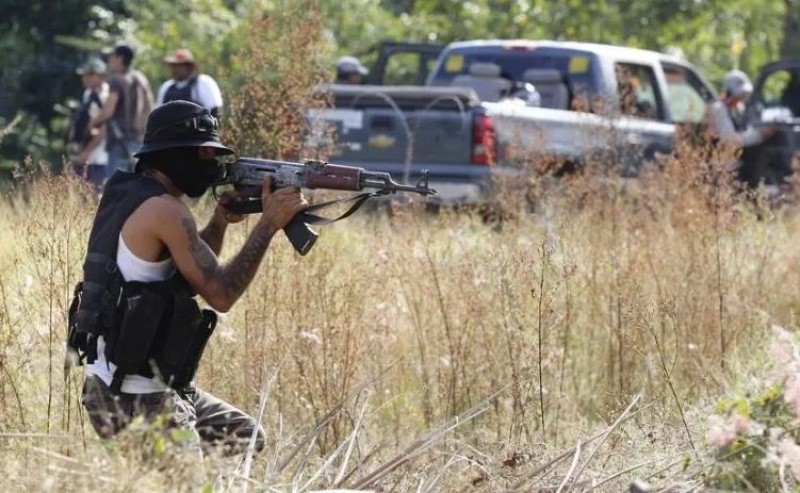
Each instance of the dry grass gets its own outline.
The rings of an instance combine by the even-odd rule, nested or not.
[[[248,464],[211,457],[199,471],[197,461],[159,443],[151,431],[132,433],[110,454],[95,438],[78,405],[79,373],[64,377],[61,369],[67,304],[77,279],[95,202],[65,178],[44,176],[30,184],[27,202],[15,196],[2,204],[0,254],[0,449],[3,478],[16,486],[47,491],[161,491],[194,490],[213,483],[218,489],[296,491],[336,485],[400,491],[517,491],[547,484],[555,489],[617,491],[634,475],[644,476],[702,453],[705,403],[722,393],[731,379],[754,365],[760,342],[771,322],[792,327],[796,308],[798,219],[790,212],[760,221],[749,203],[726,194],[724,201],[709,200],[709,189],[675,170],[677,160],[639,181],[636,193],[610,177],[575,178],[570,188],[541,194],[534,214],[521,214],[497,226],[467,215],[426,215],[413,207],[391,217],[366,215],[325,229],[316,249],[306,258],[295,255],[284,238],[276,239],[257,279],[237,306],[222,319],[200,371],[200,386],[254,413],[261,403],[270,446]],[[231,230],[227,254],[243,241],[248,225]],[[198,216],[208,215],[208,204],[199,204]]]
[[[269,440],[264,453],[241,460],[206,457],[202,462],[165,442],[156,430],[141,426],[112,445],[100,444],[79,407],[80,372],[63,375],[66,311],[80,268],[96,201],[78,184],[64,178],[28,173],[0,209],[0,484],[35,491],[307,491],[325,486],[387,491],[621,491],[634,475],[680,492],[698,489],[698,477],[680,476],[682,463],[704,465],[705,410],[738,377],[757,367],[769,324],[794,327],[799,253],[795,245],[800,219],[790,211],[774,212],[735,195],[725,170],[728,160],[680,147],[678,157],[665,158],[635,182],[620,180],[607,166],[620,158],[606,155],[581,175],[555,182],[539,177],[528,183],[502,183],[497,203],[501,222],[488,224],[470,214],[426,215],[418,205],[392,216],[362,215],[327,228],[310,256],[299,258],[283,238],[276,238],[254,283],[231,313],[222,318],[199,372],[199,386],[261,417]],[[305,110],[325,102],[308,99],[313,85],[322,79],[315,69],[322,35],[317,17],[302,15],[314,0],[304,0],[298,8],[277,10],[243,27],[244,44],[232,84],[228,125],[240,150],[270,158],[297,154]],[[231,229],[223,256],[229,256],[244,239],[252,221]],[[519,165],[535,169],[542,160],[523,155]],[[197,217],[208,217],[210,203],[196,205]]]

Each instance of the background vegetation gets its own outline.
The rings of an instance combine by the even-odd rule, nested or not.
[[[426,41],[440,43],[473,38],[542,38],[617,43],[658,50],[680,51],[716,81],[734,66],[755,74],[759,66],[776,58],[800,55],[800,6],[797,0],[605,0],[601,2],[534,0],[318,0],[313,7],[319,11],[323,38],[318,54],[328,62],[327,71],[338,54],[354,54],[371,63],[376,45],[383,40]],[[93,52],[122,40],[139,48],[138,64],[155,86],[166,78],[160,62],[164,55],[181,46],[194,50],[203,70],[220,79],[230,92],[238,82],[229,76],[231,64],[249,39],[270,33],[252,29],[248,21],[254,17],[276,14],[294,3],[283,0],[144,0],[135,2],[123,0],[2,0],[0,24],[0,126],[15,122],[0,140],[0,159],[7,167],[27,154],[59,165],[62,159],[68,101],[81,93],[74,67]]]

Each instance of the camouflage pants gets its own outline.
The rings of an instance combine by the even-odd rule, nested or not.
[[[263,429],[253,417],[208,393],[195,389],[179,392],[171,389],[162,393],[114,395],[103,381],[95,376],[90,376],[85,379],[82,396],[82,403],[88,414],[92,425],[101,438],[110,439],[126,428],[134,419],[140,416],[150,423],[160,416],[165,416],[167,429],[183,429],[191,431],[204,443],[224,446],[227,453],[240,453],[245,450],[253,433],[257,428],[256,451],[263,449],[265,436]]]

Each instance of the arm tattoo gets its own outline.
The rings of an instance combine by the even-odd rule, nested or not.
[[[265,222],[259,221],[239,253],[224,267],[221,280],[228,296],[233,300],[238,299],[250,283],[258,269],[275,232],[273,228]]]
[[[200,269],[205,282],[219,282],[224,293],[229,300],[234,301],[238,299],[250,283],[255,275],[275,232],[271,226],[263,222],[258,222],[240,251],[230,262],[223,266],[219,265],[211,247],[205,243],[197,231],[194,221],[189,218],[184,218],[181,222],[188,236],[191,253]]]
[[[208,245],[215,255],[219,255],[221,250],[226,230],[226,226],[218,221],[213,217],[212,218],[207,225],[199,234],[200,238]]]
[[[192,255],[201,271],[203,277],[206,282],[210,281],[214,276],[218,267],[218,263],[215,255],[211,248],[205,243],[197,231],[195,223],[192,219],[185,217],[180,221],[187,235]]]

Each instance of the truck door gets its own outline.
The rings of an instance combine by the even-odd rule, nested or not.
[[[664,97],[653,65],[635,62],[617,61],[614,66],[617,85],[616,90],[618,118],[614,120],[620,133],[615,135],[617,151],[627,173],[636,175],[642,163],[652,160],[657,153],[669,153],[673,146],[674,126],[665,119]]]
[[[406,43],[386,42],[381,44],[378,59],[369,77],[369,83],[375,85],[424,85],[427,77],[445,46],[441,45],[424,43]]]

